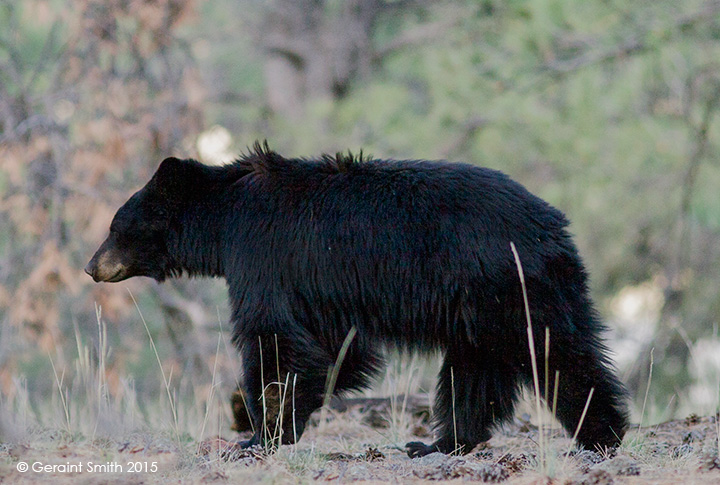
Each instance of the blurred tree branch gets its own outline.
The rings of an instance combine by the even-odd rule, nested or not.
[[[379,63],[392,52],[437,37],[454,25],[458,19],[452,17],[403,31],[382,47],[376,47],[373,36],[377,23],[385,17],[424,8],[430,3],[425,0],[408,0],[401,2],[378,0],[349,0],[335,4],[324,0],[276,0],[265,9],[260,23],[252,32],[256,43],[265,53],[265,73],[268,104],[274,112],[294,118],[301,116],[307,99],[341,99],[346,93],[355,78],[368,76],[374,64]]]
[[[658,349],[661,362],[663,356],[679,358],[684,365],[688,362],[692,348],[687,344],[690,340],[683,321],[683,310],[690,288],[687,276],[694,266],[690,258],[692,249],[691,232],[692,201],[696,188],[700,167],[707,154],[711,124],[720,106],[720,65],[714,64],[701,69],[701,73],[690,78],[686,84],[688,92],[684,100],[689,104],[697,100],[695,90],[707,93],[699,122],[693,122],[689,106],[683,109],[685,114],[684,121],[691,133],[689,155],[680,186],[681,190],[679,210],[677,215],[674,251],[667,259],[663,289],[664,302],[660,313],[659,326],[656,333],[640,353],[628,376],[628,384],[635,390],[646,380],[647,376],[651,349]]]
[[[612,62],[619,59],[658,48],[657,40],[663,36],[670,30],[679,30],[691,28],[700,23],[719,22],[720,0],[711,0],[704,4],[703,7],[694,12],[681,16],[670,25],[655,25],[640,32],[632,35],[608,49],[600,50],[591,48],[586,52],[570,59],[562,60],[554,60],[541,66],[540,71],[548,74],[551,78],[556,79],[587,67]],[[585,42],[592,45],[590,41]]]
[[[676,279],[682,268],[687,266],[690,247],[689,240],[690,235],[687,222],[691,212],[691,204],[699,170],[708,148],[708,139],[710,125],[720,103],[720,80],[711,78],[708,83],[712,86],[708,87],[710,92],[706,100],[701,120],[698,126],[693,127],[693,146],[683,180],[679,219],[679,243],[676,263],[673,273],[676,273],[670,278],[671,282]],[[716,73],[720,73],[720,69],[716,68]]]
[[[378,47],[372,55],[373,61],[377,62],[381,62],[388,56],[395,53],[399,50],[437,39],[446,34],[457,24],[465,12],[459,11],[448,17],[434,22],[419,25],[409,29],[401,31],[391,40],[384,45]]]

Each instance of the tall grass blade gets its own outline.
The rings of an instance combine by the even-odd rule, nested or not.
[[[172,416],[174,432],[178,445],[181,444],[180,438],[178,418],[176,403],[170,387],[170,381],[172,374],[172,370],[171,368],[170,378],[166,377],[154,340],[150,332],[146,321],[132,292],[127,287],[127,290],[137,310],[146,331],[151,347],[153,351],[162,376],[164,385],[168,398]]]

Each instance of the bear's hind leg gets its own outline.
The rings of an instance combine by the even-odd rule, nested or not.
[[[568,255],[546,262],[547,276],[539,279],[528,278],[528,294],[536,296],[530,300],[538,363],[542,362],[545,354],[545,327],[549,328],[549,369],[546,387],[544,371],[540,372],[541,389],[548,389],[548,395],[553,393],[555,372],[560,373],[557,398],[557,418],[571,436],[575,433],[591,390],[593,391],[584,420],[577,436],[578,442],[587,449],[614,447],[620,445],[627,426],[626,391],[616,375],[601,336],[604,328],[596,315],[587,290],[587,278],[577,256]],[[526,376],[527,382],[532,382],[532,376],[528,369]],[[554,396],[550,395],[546,399],[551,403]]]
[[[482,349],[474,347],[462,350],[457,348],[448,350],[439,377],[438,388],[434,410],[438,439],[430,445],[419,442],[406,443],[406,451],[411,458],[423,456],[433,452],[452,453],[469,453],[477,444],[491,439],[491,429],[512,417],[518,393],[517,372],[512,363],[504,361],[502,353],[494,349]]]
[[[604,348],[593,335],[586,336],[582,342],[566,341],[559,335],[551,336],[550,353],[550,379],[547,387],[551,394],[555,384],[555,370],[559,373],[557,400],[557,418],[571,436],[575,433],[587,402],[590,397],[587,411],[577,436],[578,443],[589,450],[617,447],[621,442],[627,426],[627,412],[624,404],[625,392],[623,387],[608,364]],[[540,376],[541,389],[545,387],[545,376]],[[548,396],[548,402],[552,402],[553,396]],[[590,398],[591,388],[593,392]]]

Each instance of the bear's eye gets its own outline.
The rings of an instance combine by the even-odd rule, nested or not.
[[[168,215],[168,211],[164,208],[153,208],[153,214],[157,217],[162,218],[166,218]]]

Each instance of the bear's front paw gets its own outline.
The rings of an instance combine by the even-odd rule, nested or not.
[[[232,461],[247,458],[259,458],[263,456],[263,450],[259,447],[252,444],[252,440],[236,441],[229,441],[219,437],[204,440],[198,446],[198,453],[203,456],[210,456],[228,461]]]
[[[261,445],[260,439],[256,433],[251,438],[247,440],[243,440],[237,439],[235,442],[237,447],[241,449],[248,449],[257,446]]]
[[[420,457],[439,451],[435,446],[431,445],[427,445],[421,442],[410,442],[405,445],[406,452],[410,458],[416,458]]]
[[[246,449],[251,447],[255,445],[255,444],[252,439],[248,439],[250,440],[238,440],[235,442],[237,447],[241,449]]]

